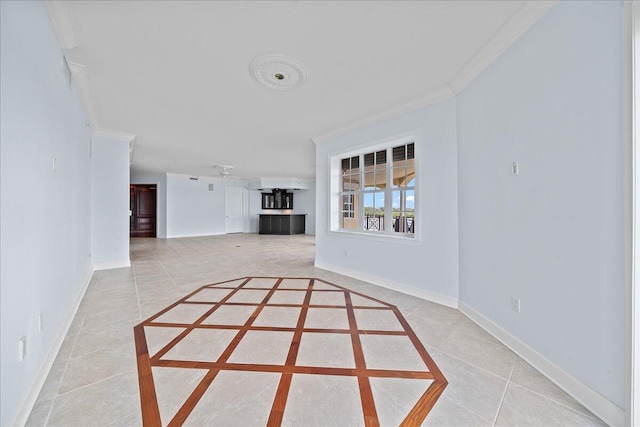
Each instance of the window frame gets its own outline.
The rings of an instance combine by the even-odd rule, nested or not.
[[[421,175],[420,170],[420,151],[421,139],[418,131],[414,130],[403,134],[396,135],[370,143],[363,144],[346,151],[330,153],[328,161],[330,182],[329,187],[329,232],[366,238],[385,239],[403,243],[421,242],[422,225],[419,192]],[[365,190],[363,178],[365,172],[364,155],[387,149],[386,178],[387,185],[392,182],[393,166],[393,147],[414,143],[414,182],[412,186],[396,187],[385,185],[385,189],[375,189]],[[393,200],[392,196],[394,192],[413,190],[415,199],[414,204],[414,233],[398,232],[393,231]],[[364,194],[377,192],[384,193],[385,201],[384,231],[370,230],[364,230]],[[356,156],[360,158],[359,171],[360,181],[363,185],[357,192],[344,192],[341,186],[342,166],[342,159]],[[343,210],[343,196],[348,194],[361,195],[361,197],[356,196],[358,206],[355,213],[358,218],[358,229],[342,228]]]

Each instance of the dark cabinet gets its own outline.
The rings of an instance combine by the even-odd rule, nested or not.
[[[275,209],[275,195],[272,193],[262,193],[262,209]]]
[[[295,234],[305,234],[305,215],[299,214],[292,215],[260,215],[259,224],[259,234],[282,234],[286,235]]]
[[[262,209],[293,209],[293,193],[289,193],[283,190],[275,190],[271,193],[262,193]]]

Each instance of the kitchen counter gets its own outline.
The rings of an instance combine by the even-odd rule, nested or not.
[[[280,235],[305,234],[305,218],[307,214],[286,214],[281,213],[277,214],[259,214],[259,234],[276,234]]]

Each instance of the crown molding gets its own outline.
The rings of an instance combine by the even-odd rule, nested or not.
[[[422,107],[440,102],[454,97],[456,95],[448,85],[442,85],[428,92],[413,98],[398,103],[390,107],[375,113],[364,116],[349,123],[333,130],[313,137],[311,139],[313,143],[317,145],[342,134],[361,128],[374,123],[382,121],[407,112],[415,110]]]
[[[132,165],[133,163],[133,158],[135,146],[137,140],[137,136],[134,136],[129,142],[129,164]]]
[[[117,139],[128,142],[129,148],[129,164],[131,165],[133,161],[134,150],[137,138],[137,135],[126,133],[108,130],[102,129],[96,129],[93,133],[94,136],[107,137],[105,138]]]
[[[542,16],[558,1],[556,0],[551,0],[547,1],[527,1],[518,11],[465,66],[448,84],[456,95],[461,91],[504,52],[536,22]]]
[[[70,1],[44,1],[44,5],[55,32],[57,38],[62,48],[66,50],[72,49],[79,46],[74,16],[71,7]]]
[[[89,83],[87,70],[85,66],[81,64],[73,62],[68,62],[69,68],[71,72],[73,82],[81,102],[89,121],[89,123],[93,129],[99,129],[98,122],[94,107]]]
[[[93,135],[118,139],[127,141],[129,145],[129,152],[130,164],[132,163],[134,150],[136,141],[136,135],[102,129],[99,125],[93,102],[86,65],[69,61],[68,63],[74,84],[82,105],[88,118],[89,123],[93,130]],[[77,35],[75,21],[71,6],[71,2],[66,0],[47,0],[43,2],[57,38],[63,50],[69,50],[80,46]]]
[[[355,130],[377,122],[382,121],[407,112],[454,97],[481,73],[488,66],[493,62],[559,0],[542,0],[540,1],[527,1],[517,12],[465,66],[450,82],[419,96],[394,105],[376,113],[362,117],[328,132],[312,137],[311,141],[317,145],[347,132]]]
[[[93,136],[98,136],[110,138],[115,139],[119,139],[125,141],[129,143],[130,147],[134,147],[137,135],[133,134],[114,131],[102,129],[98,129],[93,132]]]
[[[97,118],[94,108],[89,84],[87,71],[85,66],[81,64],[70,62],[69,66],[76,89],[82,105],[88,117],[90,125],[93,130],[93,135],[123,140],[129,143],[129,159],[131,164],[133,160],[133,156],[137,135],[103,129],[98,125]]]

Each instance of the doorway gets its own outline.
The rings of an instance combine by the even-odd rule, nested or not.
[[[225,233],[241,233],[245,231],[244,225],[247,214],[247,206],[248,204],[246,200],[248,195],[246,188],[241,187],[225,186]]]
[[[146,185],[132,184],[130,187],[130,237],[156,237],[156,216],[157,194],[157,189],[156,185]]]

